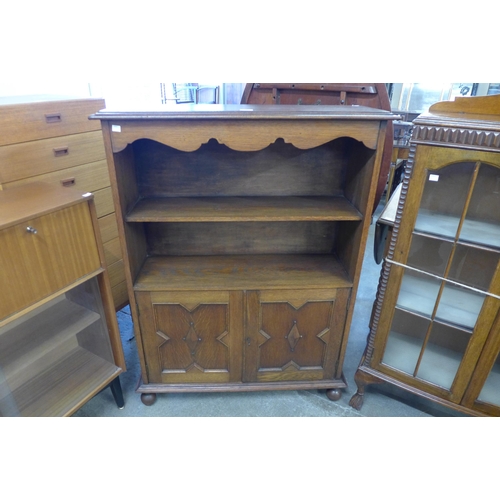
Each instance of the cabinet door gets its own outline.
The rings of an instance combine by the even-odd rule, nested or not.
[[[0,304],[0,318],[6,317],[71,284],[83,276],[99,270],[101,266],[88,203],[80,203],[69,207],[41,216],[7,228],[0,232],[0,283],[10,284],[9,293],[4,295]]]
[[[460,403],[497,314],[500,286],[500,155],[475,151],[448,150],[444,148],[422,147],[417,150],[415,172],[411,178],[386,292],[386,297],[379,324],[382,335],[376,340],[377,354],[373,358],[379,369],[405,382],[443,398]]]
[[[243,324],[243,292],[213,291],[193,291],[191,292],[137,292],[136,297],[140,313],[140,327],[148,378],[147,383],[173,384],[178,383],[224,383],[241,381],[242,332]]]
[[[498,313],[487,341],[480,357],[469,386],[462,402],[464,406],[470,407],[483,413],[489,415],[500,416],[500,313]],[[497,304],[497,310],[500,309]]]
[[[244,381],[249,382],[311,381],[335,378],[347,310],[347,305],[350,289],[334,289],[330,290],[285,290],[247,291],[246,311],[245,354]]]

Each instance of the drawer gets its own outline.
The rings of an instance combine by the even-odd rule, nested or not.
[[[118,229],[116,217],[115,212],[110,214],[102,217],[98,220],[102,242],[105,243],[118,237]]]
[[[80,191],[85,192],[93,192],[110,186],[109,174],[106,159],[100,161],[91,163],[34,176],[3,184],[1,188],[7,189],[39,181],[76,188]]]
[[[114,206],[111,187],[110,187],[93,192],[96,209],[98,219],[114,212]]]
[[[4,287],[0,304],[0,318],[6,317],[70,285],[83,276],[99,270],[101,266],[88,203],[84,202],[23,222],[0,231],[0,286]],[[27,227],[36,228],[36,233],[27,231]],[[23,282],[23,286],[16,285]]]
[[[99,161],[105,159],[104,145],[101,131],[97,131],[61,137],[5,146],[0,147],[0,183],[5,183],[67,168]]]
[[[127,286],[125,281],[121,281],[119,284],[112,287],[112,293],[114,301],[115,308],[118,310],[124,307],[129,302]]]
[[[107,266],[108,273],[110,281],[111,287],[115,287],[125,280],[124,269],[124,264],[122,260],[116,262],[111,265]]]
[[[105,107],[105,101],[101,99],[81,99],[77,100],[56,100],[55,101],[0,105],[0,128],[3,132],[0,136],[0,146],[42,139],[91,131],[101,130],[100,122],[96,120],[89,120],[88,116]]]
[[[103,244],[104,249],[105,261],[106,265],[109,266],[122,259],[122,255],[120,243],[118,238],[114,238],[114,239],[107,242]]]

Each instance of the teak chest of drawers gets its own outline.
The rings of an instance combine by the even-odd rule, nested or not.
[[[88,119],[89,115],[105,107],[104,99],[89,98],[75,99],[57,99],[52,96],[5,97],[0,99],[0,189],[5,190],[36,181],[46,182],[93,193],[109,273],[112,286],[115,308],[118,309],[127,303],[127,296],[123,264],[104,148],[99,123]]]
[[[71,414],[102,389],[110,385],[119,407],[123,404],[118,376],[125,368],[124,359],[108,275],[104,262],[104,252],[100,239],[93,198],[91,194],[44,183],[33,183],[0,192],[0,369],[0,416],[66,416]]]
[[[181,391],[239,391],[318,388],[326,390],[329,399],[337,400],[346,384],[341,371],[375,194],[387,121],[396,118],[390,112],[355,106],[178,106],[169,111],[135,112],[101,111],[92,117],[101,120],[114,195],[134,325],[143,377],[138,387],[144,404],[153,404],[157,393]]]

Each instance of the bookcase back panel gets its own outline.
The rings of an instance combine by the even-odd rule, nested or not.
[[[137,167],[137,183],[140,197],[175,196],[337,196],[344,194],[349,157],[356,148],[374,153],[353,139],[341,138],[311,149],[301,150],[279,139],[265,149],[253,152],[234,151],[212,139],[194,152],[183,152],[148,139],[135,141],[132,146]]]
[[[334,251],[338,222],[233,222],[231,223],[173,223],[169,224],[155,223],[144,224],[148,246],[148,255],[220,255],[243,254],[285,254],[289,253],[298,254],[306,253],[313,254],[328,254]]]

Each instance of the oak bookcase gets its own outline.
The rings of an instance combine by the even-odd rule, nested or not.
[[[323,388],[331,399],[338,399],[346,386],[342,366],[378,177],[387,121],[396,118],[390,112],[355,106],[304,106],[190,105],[148,112],[102,110],[90,118],[101,119],[123,250],[129,296],[142,371],[138,389],[144,404],[153,404],[157,393],[188,391],[237,391]]]

